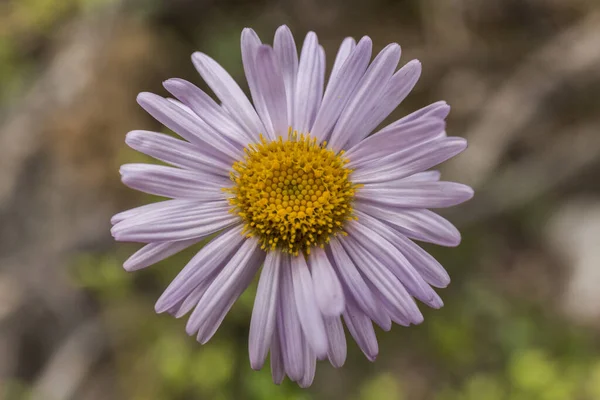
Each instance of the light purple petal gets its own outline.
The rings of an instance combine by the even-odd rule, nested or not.
[[[232,142],[239,146],[243,147],[247,144],[249,140],[253,140],[254,136],[252,135],[239,125],[207,94],[195,85],[185,80],[177,78],[172,78],[163,82],[163,86],[172,94],[180,100],[183,104],[187,105],[192,112],[199,117],[215,130]]]
[[[184,316],[197,306],[198,303],[208,288],[212,283],[217,273],[213,273],[207,278],[200,282],[196,288],[182,301],[180,306],[178,310],[173,314],[176,318],[180,318]]]
[[[411,318],[404,313],[397,305],[393,304],[389,299],[382,295],[378,288],[370,282],[367,282],[371,288],[377,299],[378,305],[385,312],[386,312],[391,319],[391,321],[398,325],[406,327],[410,326],[412,322]],[[416,324],[420,324],[423,320],[421,316],[421,319],[416,321]]]
[[[192,209],[201,212],[207,212],[213,210],[227,210],[228,202],[225,200],[212,201],[206,202],[194,200],[180,199],[174,199],[150,204],[132,209],[125,212],[120,213],[113,217],[114,224],[117,230],[123,229],[145,224],[155,224],[157,219],[166,219],[180,215],[182,211],[187,212]],[[156,207],[149,207],[153,205]]]
[[[304,373],[302,377],[298,382],[299,386],[302,388],[308,388],[312,383],[314,379],[316,368],[316,357],[314,352],[310,345],[306,339],[303,340],[304,358]]]
[[[396,249],[394,245],[390,242],[390,228],[373,218],[361,213],[363,217],[364,221],[350,221],[347,225],[346,230],[358,244],[365,250],[362,254],[367,253],[389,269],[402,283],[410,295],[415,297],[427,304],[437,295],[433,289],[427,284],[402,253]]]
[[[350,55],[356,47],[356,42],[354,38],[350,37],[346,37],[342,42],[336,56],[330,75],[329,80],[326,91],[330,88],[332,81],[336,79],[342,67]]]
[[[392,43],[382,50],[374,60],[365,73],[348,103],[345,107],[339,119],[334,128],[328,145],[335,150],[351,147],[361,140],[364,136],[371,132],[364,132],[366,118],[371,113],[392,75],[397,65],[400,58],[400,46],[394,43]]]
[[[372,254],[369,250],[362,247],[357,241],[350,237],[346,237],[341,241],[344,247],[365,276],[379,292],[383,298],[387,300],[394,308],[399,313],[407,317],[409,321],[413,322],[417,324],[423,321],[423,317],[416,304],[400,280],[378,259],[378,255]]]
[[[322,313],[326,317],[333,317],[340,316],[344,309],[344,297],[342,288],[340,282],[323,249],[317,247],[312,249],[308,260],[311,268],[311,272],[316,301]]]
[[[446,288],[450,283],[450,277],[444,268],[436,259],[423,249],[409,239],[399,233],[395,233],[398,237],[394,243],[399,250],[401,250],[411,264],[421,275],[428,284],[438,288]],[[431,301],[428,305],[434,308],[440,308],[443,304],[442,300],[436,296]]]
[[[404,178],[404,181],[418,182],[433,181],[439,181],[441,177],[441,173],[438,171],[433,170],[435,171],[430,171],[420,172],[412,175],[408,177]]]
[[[189,112],[161,97],[151,93],[140,93],[137,98],[138,103],[151,115],[168,128],[172,130],[188,141],[194,144],[203,152],[215,158],[218,158],[226,162],[234,160],[238,158],[240,154],[240,149],[227,142],[223,141],[219,134],[199,117],[195,114]]]
[[[160,313],[166,311],[174,305],[181,301],[205,279],[206,279],[224,263],[228,261],[246,239],[241,233],[244,226],[240,225],[232,228],[222,233],[208,243],[195,255],[175,278],[157,301],[155,307],[156,312]]]
[[[129,214],[121,213],[114,217],[119,217],[119,221],[114,223],[113,230],[118,231],[142,225],[154,225],[161,221],[165,220],[169,223],[171,218],[180,216],[187,213],[224,212],[228,212],[231,207],[226,200],[211,201],[207,202],[187,199],[176,199],[153,203],[158,207],[148,207],[148,205],[131,209]],[[125,219],[121,215],[128,215]]]
[[[417,120],[426,118],[445,119],[448,115],[450,111],[450,106],[444,101],[438,101],[420,109],[396,121],[384,128],[385,129],[391,128],[397,125],[403,124]]]
[[[125,220],[154,213],[163,213],[180,210],[188,207],[191,205],[197,205],[200,203],[196,200],[182,199],[171,199],[147,204],[124,211],[115,214],[111,219],[111,224],[116,224]],[[226,200],[222,200],[216,203],[216,204],[227,201]]]
[[[243,64],[246,77],[254,105],[266,131],[262,132],[266,137],[274,139],[273,129],[265,101],[264,94],[261,89],[258,76],[261,67],[257,63],[257,56],[258,50],[262,43],[255,31],[249,28],[244,28],[241,35],[241,51]]]
[[[160,165],[144,164],[124,164],[120,169],[122,182],[129,187],[146,193],[164,197],[184,199],[192,199],[204,201],[212,201],[221,200],[226,197],[221,189],[227,187],[231,187],[231,181],[224,177],[170,167]]]
[[[257,70],[257,86],[264,100],[266,110],[266,114],[270,121],[272,128],[271,132],[267,131],[267,137],[274,141],[278,137],[286,137],[288,131],[287,100],[284,79],[273,49],[270,46],[262,45],[258,48],[255,63]]]
[[[173,316],[174,316],[178,313],[182,303],[184,302],[182,301],[181,301],[177,303],[170,308],[164,311],[167,313]]]
[[[365,187],[358,189],[356,196],[356,200],[363,200],[367,202],[384,206],[416,208],[442,208],[454,206],[473,198],[473,190],[468,186],[459,183],[442,181],[438,182],[400,182],[391,187],[381,186]]]
[[[125,261],[123,265],[124,269],[129,272],[136,271],[142,269],[159,262],[193,245],[202,239],[195,238],[194,239],[178,241],[151,243],[146,245],[136,252]]]
[[[453,247],[458,245],[461,240],[461,235],[457,228],[448,221],[434,212],[424,209],[405,209],[383,206],[361,202],[356,202],[355,208],[383,221],[392,226],[410,238],[443,246]]]
[[[212,337],[234,303],[251,282],[264,258],[264,254],[259,249],[259,242],[254,238],[250,238],[245,241],[237,252],[219,273],[200,300],[190,317],[186,326],[186,332],[191,335],[197,332],[197,339],[202,345]],[[259,260],[258,254],[263,255]]]
[[[370,319],[366,314],[361,311],[358,307],[354,305],[353,301],[348,301],[343,317],[350,333],[358,345],[369,361],[375,361],[379,351],[377,339]]]
[[[276,329],[274,330],[272,339],[270,347],[270,362],[273,382],[278,385],[282,383],[286,375],[284,365],[281,346],[279,338],[279,334],[276,323]]]
[[[240,223],[239,217],[228,212],[229,206],[213,209],[206,209],[205,204],[178,211],[175,215],[166,215],[154,214],[142,223],[136,223],[134,219],[126,220],[114,225],[111,231],[114,238],[119,241],[141,242],[145,243],[183,240],[206,237],[227,227]]]
[[[280,304],[278,308],[277,326],[284,364],[286,374],[294,381],[302,379],[304,367],[302,341],[302,332],[297,310],[294,293],[290,256],[284,253],[283,257],[280,294]]]
[[[316,88],[317,94],[316,99],[317,97],[317,112],[321,105],[324,93],[325,81],[326,59],[326,54],[324,49],[322,45],[319,45],[318,57],[318,61],[317,68],[318,68],[317,77],[318,78]],[[310,125],[311,129],[314,123],[314,118]],[[315,115],[316,118],[316,112]]]
[[[252,314],[249,336],[249,355],[251,368],[257,370],[261,369],[267,356],[274,332],[280,282],[281,258],[281,253],[272,251],[267,254],[259,281]]]
[[[296,307],[302,328],[307,341],[316,353],[317,357],[321,357],[327,355],[327,338],[324,326],[323,319],[316,301],[313,283],[309,270],[303,255],[300,254],[291,258],[291,266]]]
[[[171,98],[169,97],[165,99],[170,102],[172,104],[182,109],[194,117],[194,118],[199,116],[197,114],[189,107],[188,106],[177,99]]]
[[[125,141],[131,148],[172,165],[178,167],[221,176],[228,177],[231,166],[225,163],[221,160],[204,153],[195,146],[187,142],[179,140],[164,134],[148,131],[137,130],[127,133]]]
[[[448,114],[450,108],[445,102],[441,101],[418,110],[390,124],[354,146],[346,152],[346,156],[351,160],[347,167],[355,169],[366,164],[376,165],[385,164],[384,156],[401,152],[410,153],[412,147],[418,144],[441,138],[446,137],[444,120]]]
[[[390,155],[381,160],[376,166],[365,165],[353,173],[352,178],[354,182],[365,184],[378,183],[398,180],[429,169],[455,156],[463,151],[467,148],[467,143],[465,139],[457,137],[447,137],[430,141],[420,145],[410,148],[410,151]]]
[[[299,64],[297,80],[294,93],[294,113],[293,118],[294,124],[293,128],[300,133],[307,133],[313,125],[322,93],[319,92],[319,86],[321,82],[319,77],[322,65],[319,60],[319,47],[317,37],[314,32],[309,32],[306,36],[301,52]]]
[[[340,63],[339,70],[330,77],[327,89],[320,107],[312,129],[312,134],[316,137],[322,140],[327,139],[329,134],[340,116],[344,108],[352,96],[351,96],[364,74],[369,62],[371,55],[372,43],[369,37],[364,36],[344,62],[340,60],[336,59],[336,63]],[[347,42],[346,49],[353,42]]]
[[[234,283],[235,293],[230,292],[231,298],[227,304],[222,308],[219,307],[225,304],[221,301],[221,305],[217,307],[218,312],[208,313],[208,325],[201,325],[195,339],[201,344],[204,344],[208,342],[216,332],[234,303],[238,299],[251,283],[255,275],[263,261],[265,254],[261,251],[257,251],[252,255],[248,265],[242,275],[239,276],[237,281]]]
[[[376,128],[384,119],[388,117],[409,94],[419,79],[421,72],[421,63],[417,60],[412,60],[395,73],[390,79],[386,88],[378,100],[377,104],[367,116],[367,118],[363,123],[363,134],[356,140],[361,140]]]
[[[405,236],[377,219],[358,211],[356,211],[362,225],[362,228],[367,227],[381,237],[381,241],[385,240],[393,245],[407,259],[398,261],[395,268],[391,269],[399,279],[403,280],[404,276],[411,276],[417,273],[421,276],[433,279],[435,286],[444,287],[449,283],[449,277],[438,262],[431,256]],[[441,298],[429,287],[418,298],[431,307],[436,308],[440,308],[442,304]],[[425,285],[419,279],[419,285]],[[409,290],[410,294],[416,295],[413,291]],[[409,288],[413,286],[404,283]],[[426,279],[427,283],[432,279]]]
[[[265,132],[265,128],[249,100],[234,80],[218,63],[208,56],[199,52],[192,54],[192,60],[199,73],[223,104],[227,111],[240,126],[245,127],[247,131],[257,139],[260,132]]]
[[[338,238],[332,237],[329,246],[330,251],[329,258],[341,281],[346,290],[353,298],[356,304],[372,319],[383,329],[387,331],[391,329],[391,321],[389,317],[383,310],[379,308],[371,290],[368,286],[353,262],[337,239]]]
[[[330,362],[335,368],[339,368],[345,363],[347,352],[347,347],[344,329],[340,317],[325,317],[325,326],[328,338],[329,349],[328,352],[328,357]]]
[[[283,75],[285,86],[287,101],[288,126],[293,126],[294,99],[294,95],[298,69],[298,55],[294,39],[290,30],[286,25],[282,25],[277,30],[275,34],[274,43],[273,47]]]
[[[394,127],[386,128],[365,139],[346,152],[345,157],[349,159],[348,168],[356,169],[365,168],[371,168],[375,165],[387,165],[381,162],[382,158],[391,154],[406,153],[410,154],[412,148],[418,144],[427,143],[436,138],[445,127],[445,123],[442,119],[426,118],[415,121],[411,121],[404,124],[393,125]]]

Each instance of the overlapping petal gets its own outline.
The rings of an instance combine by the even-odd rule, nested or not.
[[[281,269],[281,253],[277,252],[269,252],[266,257],[259,282],[250,325],[249,340],[249,348],[250,364],[253,369],[261,369],[267,356],[272,339],[276,324],[276,317],[279,293]]]
[[[344,108],[339,120],[334,128],[330,139],[329,144],[333,149],[338,150],[350,147],[358,142],[371,132],[365,132],[367,116],[371,113],[377,102],[381,91],[383,91],[391,77],[400,59],[400,47],[396,44],[390,44],[379,53],[373,61],[361,79],[351,98]]]
[[[302,133],[309,132],[314,122],[318,109],[317,105],[322,101],[318,98],[322,95],[322,86],[323,82],[320,77],[324,72],[324,64],[319,60],[320,56],[320,50],[317,37],[314,32],[309,32],[306,36],[301,52],[294,95],[293,112],[294,129]]]
[[[295,42],[292,34],[290,30],[287,26],[283,25],[276,30],[273,47],[281,70],[283,75],[285,85],[287,104],[288,126],[294,126],[293,116],[294,110],[294,102],[295,88],[298,71],[298,56]]]
[[[122,183],[134,189],[150,194],[177,199],[192,199],[200,201],[217,201],[226,198],[221,188],[230,186],[230,182],[225,177],[197,171],[192,171],[158,165],[144,164],[127,164],[120,167]]]

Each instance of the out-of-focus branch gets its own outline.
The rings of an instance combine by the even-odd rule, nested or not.
[[[38,151],[44,141],[43,134],[48,121],[52,119],[57,110],[67,108],[80,99],[78,95],[83,91],[93,75],[95,65],[101,61],[101,49],[110,37],[112,16],[116,15],[121,5],[121,1],[115,1],[103,8],[86,14],[74,24],[69,35],[50,63],[47,69],[36,82],[32,84],[26,95],[6,112],[6,121],[0,121],[0,210],[13,191],[13,190],[27,159]]]
[[[18,332],[10,327],[11,318],[22,305],[23,297],[22,288],[20,284],[13,279],[6,273],[0,273],[0,387],[4,380],[8,379],[14,371],[17,361],[18,348],[16,344],[18,336]]]
[[[521,65],[499,90],[497,94],[483,108],[477,121],[471,126],[466,135],[469,140],[469,151],[463,156],[448,164],[453,175],[458,176],[458,170],[463,181],[476,187],[484,182],[494,170],[508,147],[534,115],[545,97],[566,80],[584,72],[599,74],[600,60],[600,13],[596,12],[589,15],[574,27],[558,35],[549,43],[533,54]]]
[[[101,323],[95,318],[82,324],[79,328],[75,329],[57,349],[45,366],[38,379],[34,384],[32,400],[66,400],[73,399],[76,391],[104,350],[106,337],[102,329]]]
[[[80,323],[85,308],[83,295],[66,280],[64,270],[56,268],[64,265],[63,252],[69,242],[65,236],[82,238],[82,228],[71,223],[71,229],[58,229],[57,219],[49,213],[57,197],[41,183],[49,179],[37,180],[35,171],[31,170],[33,160],[44,166],[35,156],[43,152],[48,141],[48,134],[58,117],[67,113],[73,105],[79,102],[102,61],[103,49],[111,38],[113,24],[121,7],[121,1],[113,1],[104,6],[86,12],[70,23],[58,38],[55,54],[37,80],[33,82],[24,96],[15,100],[14,105],[3,114],[4,119],[0,119],[0,211],[2,222],[0,233],[0,339],[0,380],[15,374],[16,370],[22,367],[20,340],[29,324],[38,326],[39,313],[19,313],[17,309],[31,305],[32,309],[44,308],[53,314],[55,325],[37,327],[42,336],[50,341]],[[67,206],[65,214],[74,214],[75,207]],[[6,323],[17,314],[19,323]],[[44,204],[45,210],[37,209],[38,204]],[[19,184],[21,179],[26,179],[27,185]],[[97,221],[91,221],[87,225],[98,225]],[[58,395],[57,399],[67,398]]]
[[[0,327],[0,388],[2,388],[7,381],[11,378],[15,371],[18,361],[18,338],[16,334],[12,332],[8,332]]]
[[[471,35],[465,21],[465,9],[466,5],[463,0],[449,0],[441,2],[434,0],[423,0],[418,3],[421,9],[421,16],[423,23],[423,33],[428,44],[431,49],[446,56],[454,57],[458,54],[462,54],[467,50],[471,40]]]
[[[539,153],[521,161],[510,165],[495,175],[493,179],[481,186],[473,200],[468,204],[469,212],[456,215],[452,219],[462,226],[501,214],[513,208],[526,203],[564,184],[584,171],[588,167],[600,159],[600,136],[598,128],[599,121],[594,122],[574,129],[569,135],[556,139],[540,149]]]

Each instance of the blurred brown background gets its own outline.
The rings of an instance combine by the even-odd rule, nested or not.
[[[325,0],[0,0],[0,399],[71,400],[287,399],[600,400],[600,4],[595,0]],[[332,64],[336,48],[345,36],[371,36],[378,51],[391,41],[402,44],[404,62],[416,57],[422,61],[424,73],[413,94],[393,115],[397,117],[442,98],[452,105],[448,133],[469,139],[469,150],[442,168],[444,178],[474,185],[476,198],[446,215],[463,231],[463,243],[457,249],[429,248],[453,276],[453,284],[441,293],[447,305],[442,310],[426,310],[423,325],[378,333],[381,351],[377,362],[371,365],[351,343],[345,367],[338,370],[320,362],[313,387],[302,391],[292,384],[272,385],[269,370],[251,371],[247,358],[247,335],[253,296],[251,289],[242,297],[213,340],[203,347],[185,335],[184,322],[153,312],[153,302],[190,256],[189,252],[133,275],[122,270],[121,263],[137,246],[114,244],[109,233],[110,215],[149,199],[122,186],[117,171],[120,163],[147,160],[124,146],[124,134],[133,129],[162,129],[135,104],[135,95],[142,90],[164,94],[160,82],[175,75],[202,84],[188,57],[198,49],[214,57],[244,85],[239,46],[241,28],[251,26],[269,43],[277,26],[288,23],[299,43],[309,29],[317,32]]]

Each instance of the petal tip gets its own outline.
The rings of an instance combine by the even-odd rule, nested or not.
[[[441,309],[444,305],[443,301],[439,296],[435,296],[428,302],[428,306],[434,309]]]
[[[136,268],[136,264],[128,259],[123,264],[123,269],[127,272],[133,272],[139,269],[140,268]]]
[[[289,27],[285,24],[282,24],[277,28],[276,33],[277,34],[281,32],[282,33],[291,33],[291,31]]]
[[[193,53],[192,52],[191,58],[194,65],[199,64],[203,64],[206,59],[209,56],[201,52],[197,51]]]
[[[354,38],[349,36],[343,39],[342,44],[349,42],[351,42],[354,46],[356,43],[356,42]]]
[[[138,104],[140,104],[143,108],[145,104],[146,104],[153,100],[153,99],[158,96],[154,94],[149,92],[142,92],[137,95],[136,99]]]
[[[181,88],[181,85],[182,87],[184,81],[182,79],[176,78],[170,78],[164,81],[163,82],[163,87],[170,91],[173,89]]]
[[[411,60],[405,65],[415,71],[419,71],[419,73],[422,69],[422,64],[419,59],[415,59]]]
[[[196,324],[192,324],[192,319],[190,318],[187,323],[185,328],[187,336],[194,336],[198,330],[198,328],[194,325]],[[200,342],[200,340],[201,339],[197,338],[198,342]]]
[[[401,51],[401,47],[398,43],[394,42],[390,43],[386,46],[386,49],[389,49],[389,51],[393,51],[396,52]]]
[[[447,247],[456,247],[460,245],[462,239],[460,233],[459,233],[456,235],[448,236],[444,244]],[[449,285],[449,280],[448,283]]]
[[[273,49],[272,47],[266,44],[261,44],[258,48],[257,52],[257,56],[265,56],[271,53],[272,53]]]
[[[305,42],[305,45],[309,43],[314,42],[316,47],[316,44],[318,44],[318,38],[317,34],[313,31],[309,31],[306,35],[304,42]]]
[[[169,307],[165,307],[165,303],[163,297],[161,296],[157,301],[154,306],[154,309],[157,314],[161,314],[165,312],[168,308]]]
[[[143,135],[142,131],[138,130],[134,130],[129,132],[125,135],[125,143],[131,147],[133,147],[132,145],[138,144],[142,139],[143,141]]]
[[[416,316],[415,314],[411,320],[411,323],[415,325],[418,325],[424,322],[424,316],[419,312]]]
[[[467,201],[473,198],[474,194],[474,189],[471,187],[467,185],[463,185],[464,187],[463,189],[465,193],[465,201]]]
[[[250,360],[250,366],[253,370],[258,371],[262,369],[264,365],[264,358],[262,361],[253,357],[251,357]]]
[[[110,232],[113,238],[118,241],[119,231],[119,226],[117,223],[115,226],[111,227]]]
[[[372,39],[368,36],[366,35],[362,37],[361,38],[358,44],[359,46],[362,43],[372,44]]]
[[[242,31],[241,36],[242,40],[251,39],[249,38],[254,38],[258,39],[258,36],[254,29],[253,29],[249,27],[245,27]]]

